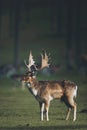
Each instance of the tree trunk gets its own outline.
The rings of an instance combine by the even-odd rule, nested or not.
[[[13,31],[14,19],[14,2],[11,0],[9,0],[9,35],[12,36],[14,32]]]
[[[2,25],[2,10],[3,2],[4,1],[0,0],[0,39],[1,41],[1,37]]]
[[[66,60],[67,62],[67,66],[68,70],[71,70],[73,66],[72,64],[73,62],[73,56],[72,43],[72,24],[73,20],[72,22],[73,18],[72,19],[73,15],[73,9],[72,0],[70,0],[72,1],[68,0],[68,8],[67,12],[68,10],[67,15],[67,38],[66,42],[67,52]]]
[[[14,6],[15,4],[14,10],[15,8],[14,16],[15,20],[14,27],[14,64],[17,69],[19,65],[19,32],[20,18],[21,4],[21,0],[15,0]]]
[[[26,15],[25,13],[26,17],[26,19],[27,25],[30,21],[30,15],[31,5],[31,1],[30,0],[26,0],[25,3],[25,7]]]
[[[57,7],[56,6],[57,10],[57,32],[60,37],[62,34],[62,1],[61,0],[57,0],[57,5],[56,3]]]
[[[77,0],[76,3],[76,21],[75,32],[75,36],[76,50],[76,61],[77,67],[79,70],[80,64],[80,60],[81,52],[81,48],[80,35],[80,0]]]

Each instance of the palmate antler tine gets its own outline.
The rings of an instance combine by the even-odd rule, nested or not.
[[[43,55],[41,52],[41,58],[42,56],[41,63],[41,69],[45,67],[49,67],[50,64],[48,63],[49,61],[49,57],[46,52],[45,50]]]
[[[46,52],[45,53],[45,58],[48,63],[49,59],[49,58]]]
[[[31,71],[31,67],[36,65],[34,63],[36,62],[33,60],[33,56],[31,50],[29,56],[28,60],[28,64],[27,64],[25,59],[24,62],[27,67],[29,71]]]
[[[33,58],[32,52],[30,50],[29,61],[29,66],[30,66],[34,65],[35,62]]]
[[[27,64],[25,59],[24,62],[27,67],[28,69],[29,67]]]

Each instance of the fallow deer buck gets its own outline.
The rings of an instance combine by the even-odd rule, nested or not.
[[[40,113],[41,111],[40,117],[42,122],[44,117],[44,111],[45,113],[47,122],[49,120],[48,111],[49,111],[50,101],[52,101],[54,99],[60,99],[65,103],[68,108],[68,112],[66,118],[66,120],[68,120],[70,113],[70,112],[73,107],[74,111],[74,116],[73,121],[77,120],[76,119],[76,109],[77,111],[76,102],[74,100],[75,96],[76,98],[77,92],[77,86],[76,84],[72,82],[67,80],[59,81],[38,81],[36,78],[36,77],[32,71],[30,71],[29,71],[26,76],[25,75],[22,79],[23,82],[25,82],[28,89],[37,100],[38,101],[40,106]],[[27,65],[28,66],[30,67],[31,66]],[[30,70],[30,68],[28,69]]]

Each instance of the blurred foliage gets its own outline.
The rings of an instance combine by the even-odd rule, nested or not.
[[[21,2],[21,10],[20,15],[21,15],[20,19],[18,39],[19,45],[18,53],[19,57],[19,64],[23,66],[25,69],[24,64],[24,59],[28,59],[29,51],[32,50],[36,63],[40,63],[40,54],[42,50],[42,49],[46,50],[51,53],[51,64],[55,65],[59,65],[63,72],[67,65],[67,44],[66,46],[67,26],[67,1],[62,0],[62,2],[60,10],[62,11],[61,16],[61,21],[62,25],[61,30],[62,32],[61,37],[59,34],[57,28],[58,30],[58,17],[59,13],[58,6],[57,6],[59,1],[55,0],[56,1],[51,1],[47,0],[43,1],[37,0],[39,1],[34,0],[30,0],[30,2],[28,0],[22,1]],[[2,5],[0,9],[1,13],[0,18],[1,21],[0,26],[1,26],[0,30],[1,34],[0,38],[0,65],[9,64],[14,64],[14,21],[15,23],[14,14],[14,10],[13,5],[14,1],[9,0],[9,2],[6,0],[2,0]],[[87,54],[87,43],[86,45],[87,39],[86,35],[87,33],[86,28],[86,24],[87,18],[85,13],[87,8],[86,9],[85,3],[81,1],[81,5],[80,24],[80,47],[81,53],[80,51],[80,55]],[[72,25],[72,52],[72,57],[70,57],[72,64],[73,69],[70,70],[72,71],[76,71],[78,68],[78,71],[81,69],[81,71],[87,70],[83,66],[79,69],[76,65],[76,51],[75,32],[76,8],[76,0],[72,1],[73,11],[72,20],[73,18]],[[29,19],[28,23],[26,20],[27,16]],[[27,4],[28,4],[30,9],[27,9]],[[17,1],[20,2],[20,1],[21,0]],[[11,24],[11,29],[10,27]]]

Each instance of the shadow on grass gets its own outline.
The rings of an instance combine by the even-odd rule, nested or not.
[[[67,126],[61,126],[57,125],[59,126],[46,126],[32,127],[26,126],[20,127],[22,126],[18,127],[20,126],[16,127],[0,127],[0,130],[77,130],[82,129],[83,130],[87,130],[87,125],[79,125],[71,126],[73,125]]]

